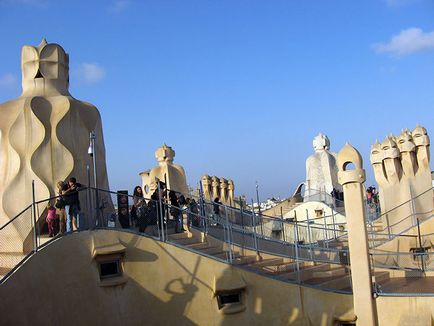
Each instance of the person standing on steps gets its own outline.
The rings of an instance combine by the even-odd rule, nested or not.
[[[63,195],[64,191],[66,191],[68,187],[66,183],[60,180],[57,184],[58,193],[57,193],[59,197],[56,200],[55,205],[56,209],[56,213],[59,217],[59,234],[61,234],[65,233],[66,228],[67,213],[65,207],[66,207],[66,203],[65,199]]]
[[[214,199],[213,208],[213,212],[214,226],[218,224],[217,223],[220,219],[220,205],[221,205],[219,197],[217,197]]]
[[[49,238],[50,237],[54,237],[56,234],[56,219],[57,221],[56,211],[55,207],[49,201],[47,208],[47,214],[46,221],[48,225]]]
[[[79,189],[83,186],[77,182],[75,177],[71,177],[68,181],[68,189],[64,193],[66,202],[68,207],[69,206],[67,217],[66,226],[66,232],[70,232],[73,230],[72,227],[73,220],[75,219],[77,230],[81,230],[82,225],[81,225],[83,221],[80,221],[80,214],[81,214],[79,198]]]
[[[137,186],[134,188],[133,195],[133,205],[132,205],[130,213],[132,225],[136,227],[138,226],[138,216],[137,211],[138,207],[142,204],[143,200],[143,192],[141,186]]]
[[[180,220],[182,217],[181,211],[178,199],[175,192],[172,189],[169,193],[170,207],[170,213],[174,220],[175,224],[175,231],[176,233],[180,233],[186,231],[182,228],[182,224]]]

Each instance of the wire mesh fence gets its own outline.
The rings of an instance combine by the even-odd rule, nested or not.
[[[35,246],[34,220],[33,217],[32,206],[28,206],[14,218],[0,227],[0,279],[5,276],[28,255],[34,250]]]
[[[434,271],[434,253],[429,251],[425,248],[416,247],[411,250],[411,252],[399,252],[377,251],[371,252],[372,259],[374,268],[391,268],[401,270],[414,270],[423,272]]]

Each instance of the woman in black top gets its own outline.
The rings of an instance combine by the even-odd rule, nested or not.
[[[138,215],[137,214],[137,209],[142,203],[143,205],[143,192],[141,186],[137,186],[134,188],[133,195],[133,203],[130,214],[132,223],[135,226],[137,226]]]

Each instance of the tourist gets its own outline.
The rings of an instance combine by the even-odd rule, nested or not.
[[[123,229],[129,229],[130,227],[130,223],[129,219],[128,208],[126,207],[122,207],[118,212],[118,219],[120,224]],[[125,197],[127,197],[126,194]]]
[[[213,218],[215,222],[211,224],[215,226],[220,219],[220,206],[221,204],[218,196],[214,199],[213,208]]]
[[[61,234],[65,233],[66,219],[67,214],[66,212],[65,205],[66,207],[66,202],[64,198],[63,193],[67,188],[67,184],[63,181],[59,181],[57,184],[57,188],[58,192],[57,193],[59,197],[57,199],[55,204],[56,210],[56,214],[58,215],[59,219],[59,233]]]
[[[334,187],[331,193],[332,198],[336,199],[338,195],[338,190],[335,188]]]
[[[370,204],[372,203],[372,199],[373,195],[372,190],[373,190],[372,186],[371,186],[367,188],[366,193],[367,203]]]
[[[186,231],[182,228],[182,224],[180,220],[182,217],[181,211],[178,199],[175,192],[172,189],[169,193],[170,207],[170,213],[174,220],[175,224],[175,233],[180,233]]]
[[[146,201],[143,201],[143,206],[138,207],[138,216],[139,232],[144,232],[151,235],[155,236],[159,236],[158,225],[162,224],[158,222],[159,220],[159,202],[158,191],[156,190],[151,196],[151,201],[150,199],[146,207]],[[160,232],[162,232],[162,228],[160,226]]]
[[[200,226],[200,222],[199,211],[196,201],[192,198],[188,200],[188,226],[191,227],[191,226],[198,227]]]
[[[337,204],[336,199],[337,201],[339,194],[339,192],[334,186],[333,189],[331,193],[334,208],[338,207],[337,206]]]
[[[159,181],[158,184],[159,184],[159,188],[161,193],[160,194],[161,199],[165,199],[167,196],[167,188],[165,183],[161,181]]]
[[[183,230],[184,228],[184,214],[187,213],[187,219],[188,217],[188,204],[186,199],[184,195],[182,194],[180,194],[178,198],[179,205],[180,209],[180,218],[179,216],[180,224],[180,229]]]
[[[377,204],[378,202],[378,191],[377,193],[376,187],[372,187],[372,202],[373,200],[374,204]]]
[[[54,237],[56,234],[56,219],[57,221],[56,211],[55,207],[49,202],[47,208],[47,213],[46,222],[48,223],[48,227],[49,237]]]
[[[133,203],[130,214],[131,216],[131,221],[133,225],[133,226],[137,226],[137,222],[138,218],[137,210],[138,206],[143,204],[143,192],[141,186],[137,186],[134,188],[133,195]]]
[[[141,200],[139,200],[135,206],[135,213],[137,217],[136,224],[136,225],[139,229],[139,232],[145,232],[146,226],[147,228],[148,223],[147,219],[148,209],[150,209],[146,203],[146,202],[143,197]],[[151,201],[149,201],[149,204],[151,204]]]
[[[80,221],[80,217],[81,213],[80,208],[79,195],[78,190],[83,186],[77,182],[75,177],[71,177],[68,181],[68,189],[64,192],[65,198],[67,205],[65,208],[67,211],[66,232],[70,232],[74,229],[72,225],[74,218],[75,220],[77,230],[80,230],[83,221]]]

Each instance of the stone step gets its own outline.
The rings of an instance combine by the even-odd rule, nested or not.
[[[205,249],[200,249],[199,251],[209,255],[214,255],[219,254],[223,252],[224,252],[222,246],[210,246],[212,247],[203,248]]]
[[[238,265],[243,265],[250,264],[256,261],[257,259],[257,255],[249,255],[247,256],[242,256],[238,257],[233,260],[233,264]]]
[[[253,267],[257,267],[274,266],[279,265],[283,263],[283,258],[271,258],[267,259],[263,259],[255,262],[250,265]]]
[[[330,279],[326,280],[321,283],[317,284],[319,286],[324,289],[335,289],[339,290],[344,289],[351,287],[351,279],[350,275],[346,275],[338,277],[334,277]]]
[[[369,229],[375,232],[382,231],[383,229],[383,225],[381,224],[382,225],[377,224],[373,224],[371,228],[370,226]]]
[[[223,259],[229,259],[229,251],[223,251],[223,252],[216,254],[212,255],[215,257]],[[237,258],[241,256],[239,252],[232,252],[232,259]]]
[[[185,247],[195,250],[201,250],[206,249],[211,247],[213,246],[206,242],[200,242],[196,243],[186,244]]]
[[[372,280],[373,284],[375,282],[378,284],[386,282],[390,279],[390,273],[387,271],[383,271],[379,272],[375,272],[373,276],[372,275]]]
[[[339,267],[337,268],[333,268],[328,270],[318,271],[314,271],[312,274],[312,278],[325,278],[338,276],[342,276],[346,274],[345,268],[343,267]]]
[[[332,277],[323,282],[315,284],[322,288],[327,289],[336,289],[338,290],[347,289],[351,287],[351,276],[348,274],[342,276]],[[376,283],[378,284],[387,282],[390,278],[390,276],[389,272],[385,271],[386,272],[375,272],[372,278],[373,284],[375,279]]]
[[[177,244],[185,246],[195,244],[202,243],[201,240],[195,237],[187,237],[189,238],[184,238],[173,240],[172,241]]]
[[[341,249],[347,247],[348,247],[348,241],[346,240],[342,240],[344,241],[335,242],[331,242],[327,245],[331,248],[336,248]]]
[[[302,281],[312,278],[312,276],[313,272],[320,271],[329,270],[330,268],[330,264],[316,264],[318,265],[309,266],[303,267],[305,268],[300,269],[299,276],[299,280]],[[280,273],[279,278],[289,279],[296,280],[298,276],[297,277],[297,272],[295,269],[295,271],[287,273],[281,274]]]
[[[389,241],[389,238],[385,237],[380,237],[376,236],[378,237],[371,236],[373,237],[368,237],[368,241],[373,242],[382,242]]]
[[[269,273],[276,275],[284,273],[292,272],[296,270],[297,268],[297,263],[295,262],[289,262],[287,263],[283,263],[279,265],[267,266],[266,266],[262,269],[266,271]],[[299,262],[299,268],[302,268],[303,263],[301,262]]]
[[[192,237],[192,234],[189,232],[180,232],[182,233],[177,233],[169,234],[168,237],[171,240],[178,240],[187,238]]]

